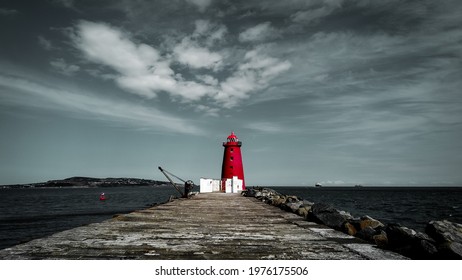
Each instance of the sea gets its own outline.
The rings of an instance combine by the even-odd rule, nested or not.
[[[44,188],[0,189],[0,249],[9,247],[61,231],[76,227],[109,219],[118,214],[128,213],[137,210],[148,208],[157,203],[162,203],[168,200],[171,195],[179,195],[172,186],[119,186],[121,187],[91,188]],[[346,211],[357,217],[367,215],[386,223],[398,223],[404,226],[423,232],[428,221],[445,219],[462,224],[462,188],[451,187],[364,187],[360,188],[346,187],[269,187],[279,192],[288,195],[294,195],[312,202],[321,202],[331,204],[337,209]],[[103,191],[107,199],[100,202],[99,197]]]

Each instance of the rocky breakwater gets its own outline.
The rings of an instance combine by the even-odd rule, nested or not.
[[[328,204],[322,203],[314,203],[296,196],[282,194],[268,188],[249,188],[241,194],[254,197],[266,203],[303,217],[309,221],[319,223],[377,245],[380,248],[390,250],[401,254],[412,259],[462,259],[462,225],[445,220],[439,221],[430,221],[426,227],[425,233],[419,232],[396,223],[385,224],[369,216],[355,217],[347,212],[339,210]]]

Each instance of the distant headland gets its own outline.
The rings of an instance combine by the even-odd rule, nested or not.
[[[67,188],[78,187],[87,187],[91,188],[102,187],[132,186],[159,186],[168,184],[168,182],[154,180],[134,178],[103,178],[81,177],[72,177],[64,179],[56,180],[51,180],[44,182],[37,183],[23,184],[6,185],[0,186],[0,188],[62,188],[69,187]]]

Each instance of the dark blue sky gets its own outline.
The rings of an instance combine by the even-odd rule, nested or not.
[[[180,176],[198,182],[200,177],[219,178],[223,149],[221,144],[233,130],[242,142],[246,184],[251,185],[313,185],[316,181],[329,185],[462,185],[462,105],[462,1],[370,1],[366,0],[264,1],[219,1],[211,0],[135,1],[21,0],[0,2],[0,184],[25,183],[74,176],[164,178],[156,169],[159,165]]]

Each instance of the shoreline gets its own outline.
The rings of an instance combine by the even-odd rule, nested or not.
[[[358,238],[375,245],[380,248],[392,251],[413,259],[462,259],[462,224],[451,222],[446,220],[432,221],[428,221],[426,228],[424,233],[415,230],[401,225],[398,223],[384,223],[367,215],[359,217],[354,217],[348,212],[334,208],[333,206],[325,203],[314,203],[305,199],[292,195],[282,194],[270,188],[262,187],[250,188],[243,192],[243,196],[249,196],[254,197],[266,203],[286,211],[291,212],[303,217],[307,221],[319,223],[327,226],[333,229]]]

